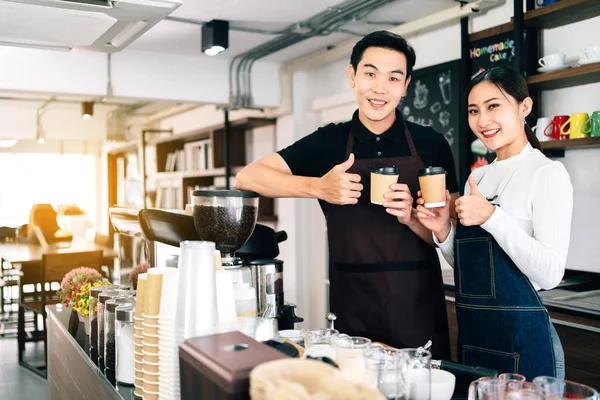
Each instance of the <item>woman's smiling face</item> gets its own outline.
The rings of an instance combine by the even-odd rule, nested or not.
[[[489,150],[502,153],[503,150],[508,151],[507,157],[513,155],[514,151],[509,151],[513,146],[517,146],[526,139],[524,127],[524,120],[531,110],[531,99],[528,98],[521,103],[502,90],[496,85],[488,81],[484,80],[473,87],[468,96],[468,118],[470,128]]]

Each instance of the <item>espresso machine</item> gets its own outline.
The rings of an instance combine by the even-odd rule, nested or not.
[[[233,190],[197,190],[192,193],[193,205],[193,217],[176,212],[153,209],[141,210],[139,214],[140,224],[145,237],[150,241],[178,247],[180,242],[187,240],[201,240],[214,242],[216,249],[220,251],[222,267],[232,273],[234,283],[244,280],[254,289],[256,296],[256,315],[277,318],[278,330],[293,329],[295,323],[301,323],[303,319],[295,315],[295,305],[284,303],[283,278],[283,261],[276,259],[279,254],[279,243],[287,239],[287,235],[284,231],[276,232],[268,226],[256,224],[258,212],[258,193]]]
[[[252,286],[255,290],[257,303],[257,315],[277,318],[279,330],[293,329],[295,323],[303,322],[303,319],[295,315],[295,305],[284,303],[283,278],[283,261],[276,259],[279,254],[279,243],[287,239],[287,235],[284,231],[276,232],[269,227],[257,224],[259,194],[253,192],[232,190],[197,190],[192,193],[193,217],[195,226],[200,239],[215,242],[216,249],[220,251],[223,269],[242,273],[237,276],[247,276],[249,271]]]

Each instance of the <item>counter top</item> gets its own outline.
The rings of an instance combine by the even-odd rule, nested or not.
[[[64,340],[60,344],[61,348],[57,351],[59,359],[63,356],[59,355],[71,352],[77,355],[79,360],[68,359],[65,355],[66,369],[70,367],[89,370],[88,376],[93,376],[95,383],[99,383],[103,393],[92,393],[86,394],[85,391],[88,387],[77,380],[74,376],[76,372],[71,373],[72,384],[76,382],[84,394],[85,398],[96,399],[100,394],[103,399],[109,398],[116,400],[132,400],[136,399],[133,386],[127,386],[118,384],[117,387],[113,386],[94,362],[89,355],[89,336],[85,334],[84,326],[79,320],[76,313],[70,308],[66,308],[61,304],[46,306],[47,318],[51,320],[52,327],[56,327],[56,332],[50,332],[52,337],[49,336],[49,345],[52,345],[54,337],[59,336],[59,340]],[[64,371],[64,365],[53,365],[57,362],[52,358],[53,350],[49,347],[49,359],[48,372],[50,381],[53,374],[61,374],[65,373],[69,374],[69,371]],[[65,344],[70,346],[68,350],[64,348]],[[51,370],[56,367],[58,370]],[[60,363],[61,360],[56,360]]]
[[[542,290],[538,292],[543,300],[545,306],[550,310],[555,310],[568,313],[574,313],[596,319],[600,319],[600,274],[585,272],[567,270],[563,279],[557,287],[551,290]],[[454,291],[454,275],[452,269],[442,269],[444,287],[445,289]]]

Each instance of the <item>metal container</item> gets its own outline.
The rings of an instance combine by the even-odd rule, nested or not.
[[[108,299],[105,304],[104,319],[104,353],[105,375],[110,376],[114,378],[116,367],[116,362],[115,358],[116,354],[115,347],[116,349],[115,336],[115,326],[116,308],[121,305],[128,304],[135,304],[135,298],[126,294],[125,296]]]
[[[89,341],[90,351],[90,356],[95,363],[97,363],[98,353],[97,354],[98,338],[98,334],[99,328],[97,320],[98,297],[101,292],[109,290],[126,290],[130,287],[126,285],[106,285],[102,286],[93,287],[90,289],[89,300],[89,309],[90,331],[90,337]]]
[[[116,381],[121,384],[134,386],[134,320],[135,304],[129,304],[127,305],[119,305],[116,309],[115,331],[116,353]]]
[[[102,372],[104,369],[104,353],[105,349],[104,334],[104,316],[105,304],[107,300],[116,297],[130,295],[128,296],[133,296],[135,293],[135,291],[129,290],[110,290],[101,292],[98,297],[98,311],[97,315],[98,331],[98,344],[97,348],[98,352],[98,366]]]
[[[256,289],[257,308],[257,312],[260,316],[266,308],[270,304],[275,316],[278,316],[283,308],[284,304],[283,275],[283,261],[276,259],[261,259],[248,262],[246,265],[250,267],[252,275],[252,286]]]

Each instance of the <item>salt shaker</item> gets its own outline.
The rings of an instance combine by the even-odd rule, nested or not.
[[[134,320],[135,304],[126,304],[120,305],[116,308],[115,326],[116,356],[116,381],[120,384],[134,386]]]
[[[108,290],[106,291],[102,291],[98,296],[98,309],[97,313],[98,335],[98,344],[97,348],[98,352],[98,366],[103,373],[104,371],[104,343],[104,315],[105,303],[108,299],[120,296],[127,295],[132,295],[136,292],[129,290]]]
[[[135,304],[135,299],[130,296],[121,296],[109,299],[105,302],[104,319],[104,354],[105,374],[109,379],[109,381],[114,380],[116,364],[115,359],[115,320],[116,308],[121,305],[130,304]]]

